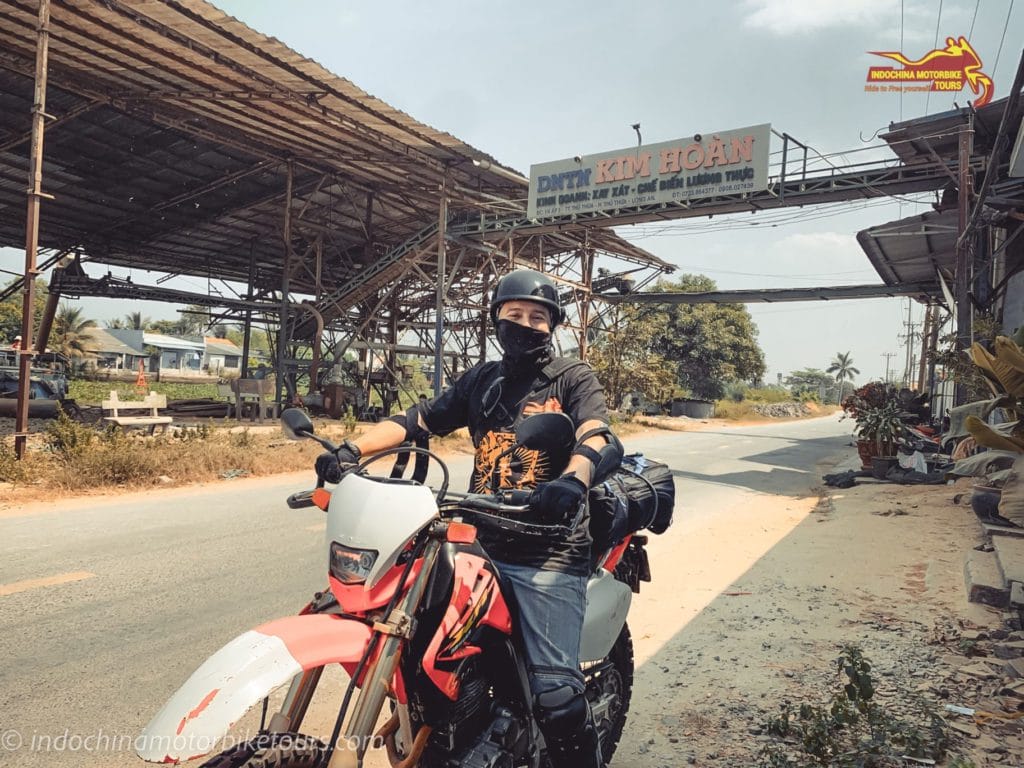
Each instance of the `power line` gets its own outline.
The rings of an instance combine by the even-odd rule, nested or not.
[[[973,40],[973,31],[980,4],[980,0],[976,0],[976,4],[974,12],[972,18],[972,20],[968,37],[968,40]]]
[[[1000,42],[992,72],[994,77],[997,69],[999,60],[1010,18],[1013,10],[1014,0],[1010,0],[1010,2]]]
[[[936,25],[933,47],[933,49],[937,49],[941,19],[943,2],[940,0]],[[930,97],[931,91],[929,90],[927,94],[926,100],[925,115],[927,115],[930,101]]]
[[[904,0],[900,0],[900,51],[904,51],[904,9],[905,5]],[[903,90],[901,87],[898,94],[899,114],[900,123],[903,121]]]

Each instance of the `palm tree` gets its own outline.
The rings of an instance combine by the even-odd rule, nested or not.
[[[839,386],[839,392],[837,402],[842,402],[843,390],[843,384],[846,379],[851,380],[861,372],[854,367],[850,351],[846,353],[837,353],[836,357],[827,369],[827,373],[834,373]]]
[[[62,303],[54,319],[53,334],[54,345],[59,352],[71,358],[83,358],[91,356],[92,352],[85,347],[90,335],[88,329],[97,327],[95,321],[82,317],[82,307],[73,307]]]
[[[150,324],[150,319],[144,316],[142,312],[137,311],[129,313],[124,316],[124,327],[133,330],[146,330]]]

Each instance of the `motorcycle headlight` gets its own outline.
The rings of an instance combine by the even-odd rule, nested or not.
[[[342,583],[348,585],[356,585],[365,583],[373,566],[377,560],[378,552],[373,550],[366,550],[350,548],[336,542],[332,542],[330,550],[330,572],[332,576]]]

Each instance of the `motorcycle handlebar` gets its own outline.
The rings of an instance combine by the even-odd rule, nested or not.
[[[292,509],[299,509],[314,506],[312,497],[314,490],[311,489],[291,494],[288,498],[287,503],[288,507]]]
[[[572,525],[545,524],[529,522],[506,516],[519,515],[529,511],[528,500],[531,492],[527,490],[505,490],[492,495],[448,493],[456,498],[452,499],[452,514],[471,517],[477,523],[509,533],[547,537],[552,535],[567,536],[572,533],[579,521],[575,520]]]

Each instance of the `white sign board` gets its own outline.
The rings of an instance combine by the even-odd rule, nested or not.
[[[708,134],[700,134],[684,139],[531,166],[527,217],[531,219],[611,210],[630,207],[760,191],[768,187],[770,123],[745,128]]]

